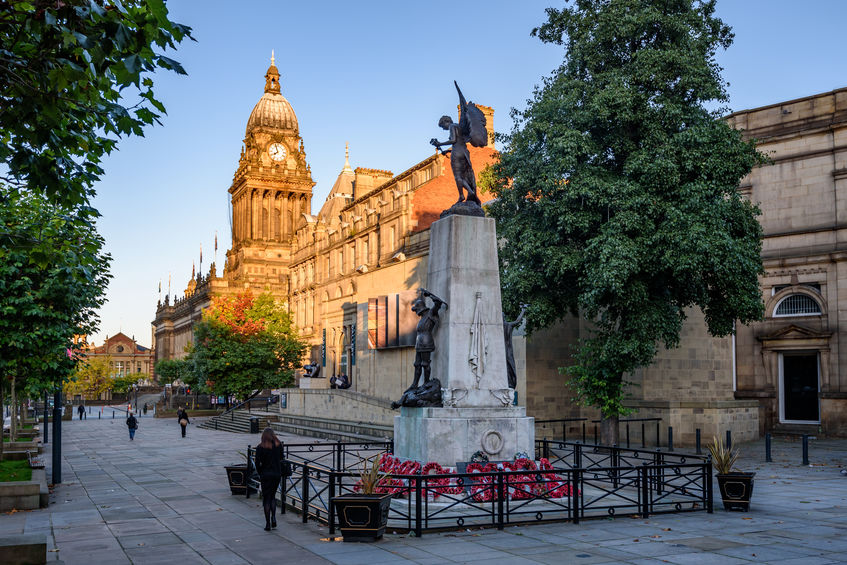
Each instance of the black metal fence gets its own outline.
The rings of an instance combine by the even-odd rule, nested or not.
[[[590,420],[586,418],[564,418],[566,419],[536,420],[535,425],[536,438],[566,441],[570,438],[587,443],[587,432],[593,435],[594,445],[599,444],[599,425],[602,420]],[[620,419],[619,423],[623,425],[623,437],[619,438],[618,444],[628,447],[637,440],[641,443],[641,448],[646,448],[648,444],[648,436],[653,436],[650,444],[656,447],[660,447],[660,426],[662,419],[658,417],[652,418],[636,418]]]
[[[540,468],[506,469],[501,465],[466,473],[393,475],[382,489],[393,494],[389,517],[388,530],[415,533],[418,537],[425,532],[464,527],[496,527],[501,529],[507,525],[559,521],[579,523],[581,519],[622,515],[646,517],[659,513],[703,510],[712,513],[712,467],[710,459],[693,455],[545,440],[536,441],[536,459],[549,461]],[[284,458],[291,464],[293,473],[282,481],[279,495],[284,505],[300,514],[304,523],[311,518],[327,525],[331,534],[335,534],[336,526],[330,500],[335,496],[355,492],[360,476],[356,471],[366,460],[393,451],[393,442],[371,443],[319,443],[283,444]],[[248,450],[248,465],[253,466],[253,452]],[[251,480],[254,487],[260,487],[254,476]]]

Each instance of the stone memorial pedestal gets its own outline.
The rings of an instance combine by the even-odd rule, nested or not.
[[[394,433],[395,456],[425,462],[435,461],[444,466],[455,466],[457,462],[469,461],[472,455],[478,451],[485,453],[492,460],[512,460],[518,451],[534,456],[534,418],[526,417],[525,407],[513,407],[416,408],[402,407],[400,416],[395,416]]]
[[[492,218],[451,215],[434,222],[431,228],[427,283],[426,288],[449,305],[439,313],[440,322],[435,334],[436,347],[432,357],[432,377],[441,380],[443,408],[420,408],[402,407],[400,415],[395,416],[395,454],[400,457],[452,466],[461,461],[468,461],[473,453],[480,450],[494,460],[513,459],[515,452],[534,453],[534,418],[526,417],[525,408],[513,406],[514,390],[509,388],[505,356],[504,334],[497,253],[495,222]]]

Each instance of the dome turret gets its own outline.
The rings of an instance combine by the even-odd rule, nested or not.
[[[276,130],[286,130],[297,133],[299,127],[297,118],[290,104],[280,92],[279,73],[272,53],[271,64],[265,75],[266,82],[264,92],[251,113],[246,128],[246,134],[248,137],[255,128],[264,128]]]

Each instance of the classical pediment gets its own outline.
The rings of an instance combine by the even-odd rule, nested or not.
[[[792,324],[782,328],[770,334],[756,337],[758,340],[764,342],[790,340],[828,339],[832,334],[832,332],[822,332],[801,326]]]

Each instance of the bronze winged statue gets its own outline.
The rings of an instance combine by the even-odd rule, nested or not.
[[[429,141],[438,149],[446,145],[452,145],[450,160],[459,195],[458,203],[465,201],[481,204],[477,194],[476,182],[467,145],[469,141],[474,147],[483,147],[487,145],[486,118],[480,109],[474,104],[466,101],[456,81],[454,81],[459,97],[460,119],[458,125],[448,116],[442,116],[439,120],[438,125],[449,132],[449,139],[440,143],[435,137]]]

